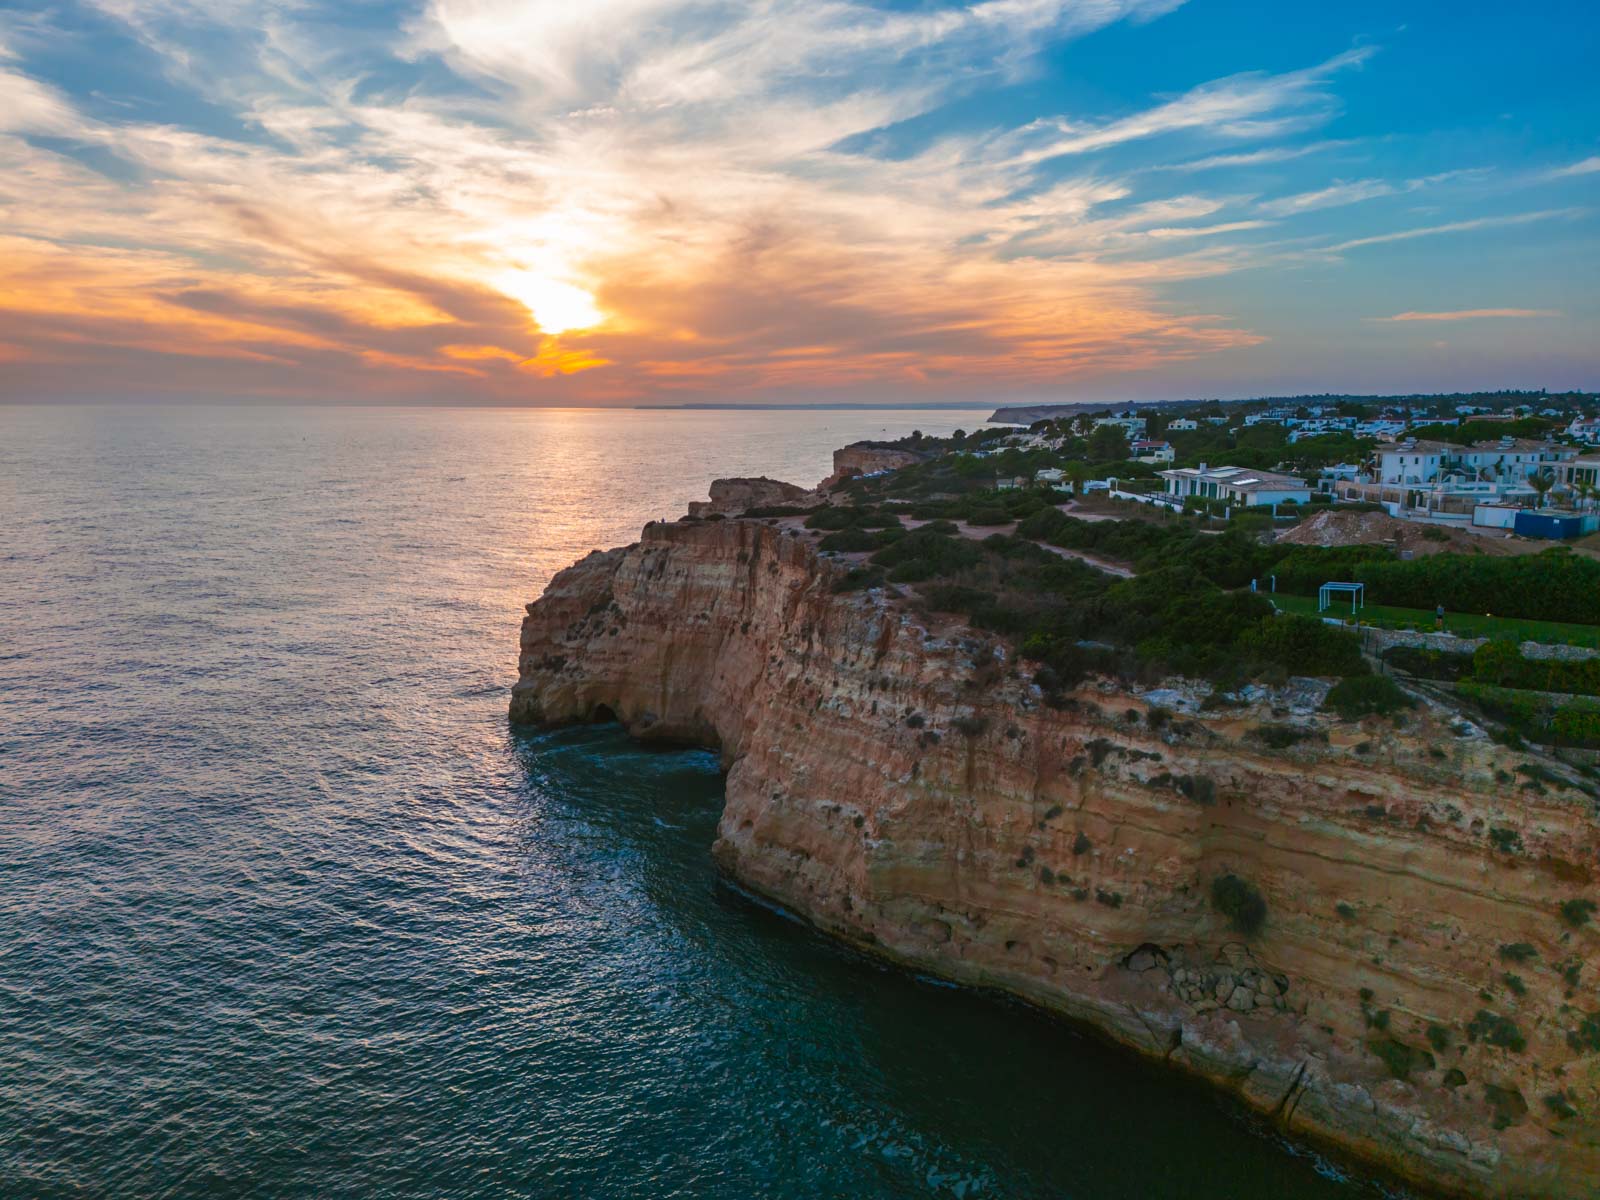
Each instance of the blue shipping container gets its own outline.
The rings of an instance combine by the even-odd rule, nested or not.
[[[1575,538],[1582,535],[1584,519],[1578,514],[1572,514],[1526,511],[1519,511],[1515,517],[1514,532],[1519,535],[1539,538],[1554,539]]]

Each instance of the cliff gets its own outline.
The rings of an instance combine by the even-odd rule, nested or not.
[[[1590,797],[1550,781],[1526,752],[1512,753],[1443,713],[1353,725],[1302,715],[1312,734],[1288,744],[1281,708],[1172,715],[1110,682],[1085,686],[1065,707],[1049,708],[1014,663],[991,664],[988,639],[920,615],[882,591],[834,593],[835,566],[819,558],[803,533],[755,521],[647,525],[639,544],[592,555],[557,576],[525,618],[513,718],[558,723],[616,716],[635,736],[719,746],[729,773],[715,856],[731,876],[840,937],[922,971],[1015,994],[1231,1091],[1293,1136],[1326,1145],[1432,1190],[1475,1196],[1593,1196],[1600,1171],[1600,1030],[1596,923],[1588,918],[1600,831]]]
[[[709,486],[709,501],[693,501],[688,504],[688,516],[699,518],[714,514],[738,515],[752,508],[783,506],[811,507],[823,503],[824,497],[820,491],[808,490],[797,485],[764,477],[737,477],[714,480]]]
[[[833,451],[833,472],[819,484],[819,490],[826,491],[853,475],[869,475],[885,471],[894,470],[926,461],[927,456],[918,452],[896,447],[880,445],[869,442],[858,442]]]

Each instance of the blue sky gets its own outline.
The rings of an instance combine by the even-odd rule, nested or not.
[[[1,395],[11,399],[228,398],[452,400],[504,403],[1162,398],[1287,392],[1599,387],[1600,109],[1593,77],[1600,21],[1593,4],[1359,3],[1288,5],[1247,0],[982,0],[978,4],[593,0],[583,5],[482,0],[330,4],[309,0],[103,0],[0,10]]]

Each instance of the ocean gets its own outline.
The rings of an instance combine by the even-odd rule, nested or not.
[[[812,485],[827,472],[832,448],[859,438],[976,427],[990,410],[827,412],[0,407],[0,1197],[706,1197],[1021,1197],[1321,1200],[1370,1190],[1269,1136],[1230,1102],[1015,1003],[939,985],[854,954],[720,884],[709,859],[723,788],[712,754],[644,749],[606,725],[532,734],[506,722],[522,610],[554,572],[594,548],[630,542],[647,519],[677,516],[716,476],[758,473]]]

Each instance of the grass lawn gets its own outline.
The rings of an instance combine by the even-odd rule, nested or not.
[[[1444,624],[1447,631],[1466,637],[1509,637],[1521,640],[1600,647],[1600,626],[1505,618],[1447,611]],[[1359,611],[1355,619],[1379,627],[1395,629],[1412,628],[1430,632],[1435,629],[1435,614],[1430,611],[1368,603]],[[1290,613],[1317,616],[1316,598],[1276,594],[1268,596],[1279,608]],[[1342,604],[1336,598],[1333,605],[1320,615],[1350,620],[1349,598],[1345,597]]]

